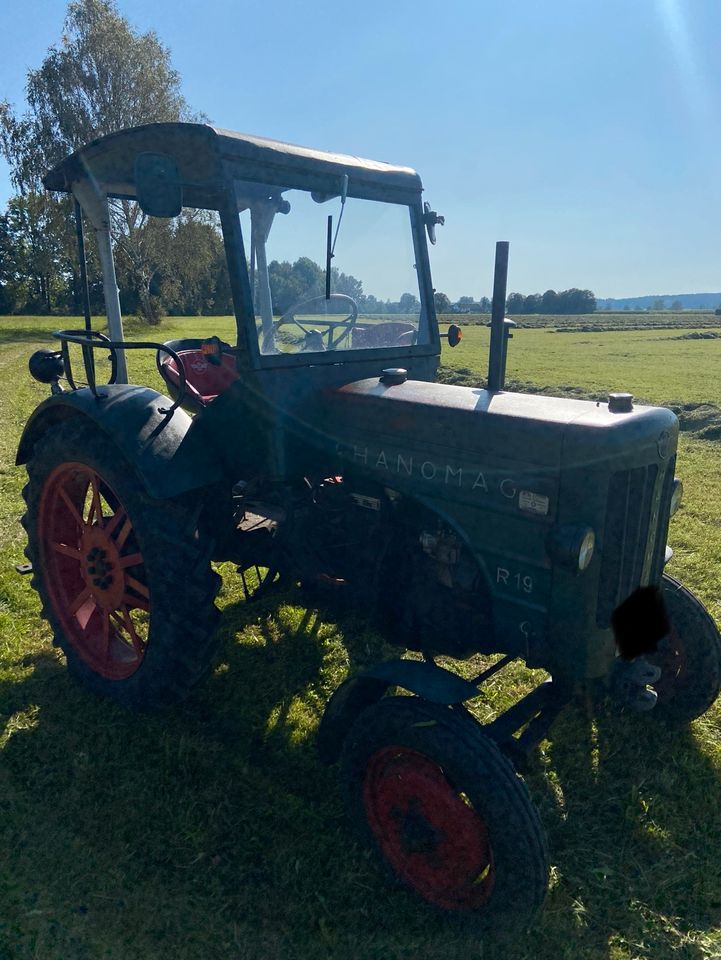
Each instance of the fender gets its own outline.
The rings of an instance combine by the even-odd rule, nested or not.
[[[87,387],[49,397],[37,407],[24,428],[16,459],[16,465],[26,464],[32,456],[33,448],[47,431],[70,418],[82,418],[104,433],[115,443],[141,479],[149,495],[158,499],[166,499],[220,480],[224,477],[222,465],[206,444],[201,444],[197,431],[191,430],[192,420],[182,409],[176,409],[171,416],[160,413],[160,408],[169,408],[173,401],[148,387],[123,384],[103,386],[97,397]]]
[[[363,710],[379,701],[390,686],[401,687],[431,702],[444,705],[458,704],[478,696],[479,692],[475,685],[430,662],[409,660],[393,660],[378,664],[361,674],[344,681],[331,697],[324,713],[317,735],[317,746],[322,762],[330,765],[338,760],[345,739],[355,719]]]

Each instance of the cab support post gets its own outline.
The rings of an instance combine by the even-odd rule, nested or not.
[[[509,248],[509,241],[497,241],[496,248],[491,323],[491,334],[489,356],[488,381],[487,389],[493,393],[504,389],[507,343],[507,333],[505,327],[505,311],[507,280]]]
[[[102,270],[104,295],[110,340],[118,342],[124,340],[119,293],[115,271],[110,228],[110,219],[107,196],[99,193],[91,181],[87,179],[73,182],[72,192],[90,221],[95,231]],[[117,370],[116,383],[129,383],[124,349],[116,348]]]
[[[76,197],[74,203],[74,209],[79,261],[81,290],[83,305],[85,330],[88,336],[92,336],[92,324],[90,306],[89,290],[87,274],[87,264],[81,206]],[[95,388],[95,362],[93,348],[83,345],[82,350],[85,367],[91,388]]]

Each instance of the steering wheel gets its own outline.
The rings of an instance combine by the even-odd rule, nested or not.
[[[281,316],[273,325],[273,334],[277,333],[282,325],[291,323],[301,330],[305,338],[303,349],[311,351],[334,350],[345,340],[350,336],[358,318],[358,306],[352,297],[344,294],[331,294],[329,299],[342,301],[348,306],[348,315],[341,320],[313,318],[312,326],[306,327],[295,316],[296,312],[315,303],[329,303],[324,295],[315,296],[298,302],[284,312]],[[323,330],[313,329],[317,326],[322,326]],[[336,338],[335,330],[339,330]],[[327,343],[322,339],[327,337]]]

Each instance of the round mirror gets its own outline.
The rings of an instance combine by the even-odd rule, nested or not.
[[[444,217],[439,215],[431,209],[430,202],[424,201],[424,222],[426,226],[427,233],[429,240],[432,245],[436,245],[436,233],[435,229],[436,225],[444,225]]]

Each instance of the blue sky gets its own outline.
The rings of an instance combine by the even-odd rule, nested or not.
[[[509,289],[526,293],[577,286],[591,288],[600,297],[721,290],[721,8],[720,0],[454,0],[377,0],[292,3],[288,0],[242,3],[223,0],[178,4],[176,0],[119,0],[120,11],[140,30],[154,29],[169,48],[189,103],[223,127],[414,166],[422,176],[428,200],[447,218],[432,256],[435,287],[452,296],[490,294],[495,240],[511,240]],[[60,37],[66,4],[59,0],[0,0],[0,96],[23,108],[25,75]],[[0,204],[10,195],[7,166],[0,164]]]

